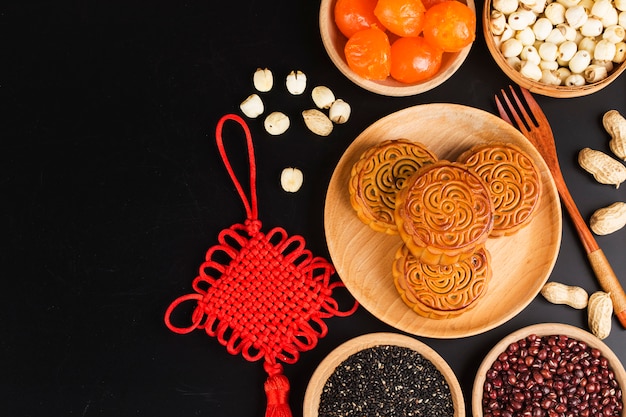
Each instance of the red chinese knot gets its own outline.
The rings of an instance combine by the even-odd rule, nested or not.
[[[221,118],[216,127],[216,141],[225,166],[246,209],[247,219],[243,224],[235,224],[219,233],[218,244],[208,250],[197,277],[192,282],[193,293],[181,296],[172,302],[165,314],[165,323],[170,330],[183,335],[197,329],[204,329],[208,335],[214,337],[233,355],[240,354],[248,361],[264,360],[264,368],[268,374],[265,389],[267,397],[266,416],[291,416],[287,398],[289,387],[287,379],[282,373],[282,363],[293,364],[298,360],[300,352],[314,348],[319,338],[327,334],[328,328],[322,319],[338,316],[348,316],[356,310],[357,303],[348,311],[340,311],[338,304],[332,295],[335,288],[344,286],[340,281],[330,282],[335,271],[333,266],[323,258],[314,256],[306,247],[304,238],[300,236],[289,236],[283,228],[275,227],[266,234],[261,232],[261,223],[258,218],[256,188],[256,167],[250,131],[244,120],[237,115],[229,114]],[[245,132],[250,170],[250,201],[235,175],[224,148],[221,129],[228,119],[239,123]],[[189,327],[176,327],[171,320],[172,311],[184,301],[196,301]]]

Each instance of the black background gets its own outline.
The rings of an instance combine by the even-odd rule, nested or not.
[[[335,165],[348,145],[367,126],[391,112],[418,104],[437,102],[459,103],[495,113],[493,94],[509,82],[492,60],[480,35],[463,67],[446,83],[428,93],[406,98],[388,98],[367,92],[346,80],[327,57],[317,29],[319,1],[67,1],[23,1],[1,6],[0,153],[0,414],[6,416],[261,416],[265,408],[262,364],[228,354],[223,347],[200,331],[182,337],[169,331],[162,322],[165,309],[174,298],[187,293],[206,252],[222,229],[245,219],[244,209],[222,165],[214,141],[215,124],[224,113],[238,112],[238,104],[253,91],[252,75],[257,67],[269,67],[278,79],[272,92],[264,96],[268,110],[282,110],[292,117],[292,128],[282,137],[268,137],[259,120],[249,122],[255,141],[258,170],[259,215],[265,227],[283,226],[290,234],[302,234],[313,253],[328,257],[323,227],[323,209],[326,188]],[[624,76],[607,88],[590,96],[572,99],[537,97],[553,126],[565,177],[585,219],[596,209],[625,198],[626,190],[598,184],[575,163],[578,150],[587,146],[608,152],[608,136],[601,126],[601,114],[612,108],[626,113]],[[586,329],[586,312],[549,304],[539,296],[520,314],[502,326],[480,335],[452,341],[417,337],[439,352],[456,372],[464,390],[469,416],[472,380],[482,358],[501,337],[526,325],[548,321],[566,322]],[[291,404],[294,415],[299,417],[307,382],[319,362],[339,344],[358,335],[378,331],[395,331],[361,308],[352,317],[328,319],[329,335],[295,364],[284,366],[292,385]],[[310,86],[324,84],[352,105],[352,118],[324,139],[308,132],[297,115],[312,104],[309,94],[294,98],[287,93],[281,80],[294,68],[307,73]],[[568,217],[564,218],[562,248],[550,280],[579,285],[591,293],[598,288]],[[597,239],[623,283],[626,278],[625,230]],[[305,186],[294,195],[280,189],[279,174],[284,166],[298,166],[305,174]],[[612,335],[604,341],[625,361],[626,333],[614,319]],[[241,143],[234,139],[231,153],[238,167],[244,161]]]

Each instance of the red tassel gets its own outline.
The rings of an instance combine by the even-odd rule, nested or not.
[[[288,403],[288,397],[290,388],[288,379],[282,374],[270,375],[264,384],[267,400],[267,405],[265,417],[293,417]]]

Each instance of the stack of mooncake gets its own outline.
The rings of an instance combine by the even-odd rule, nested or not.
[[[516,145],[501,143],[486,143],[474,146],[463,153],[454,161],[440,159],[423,144],[405,139],[392,139],[366,150],[352,168],[349,188],[351,204],[360,220],[376,231],[399,236],[403,243],[397,251],[392,268],[395,286],[405,303],[421,316],[438,319],[455,317],[473,308],[485,293],[491,276],[490,255],[485,245],[488,238],[497,238],[515,233],[530,222],[541,195],[541,179],[533,160]]]

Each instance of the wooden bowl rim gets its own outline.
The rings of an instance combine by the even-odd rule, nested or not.
[[[607,358],[615,374],[615,377],[619,384],[623,392],[626,388],[626,372],[621,362],[614,352],[601,340],[592,334],[578,327],[572,325],[561,323],[541,323],[524,327],[513,332],[506,336],[495,345],[487,354],[479,367],[475,377],[472,393],[472,413],[474,417],[482,417],[482,397],[485,378],[486,373],[496,359],[499,354],[506,350],[509,344],[522,339],[529,335],[534,334],[539,336],[564,335],[585,342],[591,347],[597,348],[601,351],[603,356]],[[626,417],[626,408],[625,406],[620,416]]]
[[[303,406],[303,417],[317,417],[322,390],[327,380],[333,373],[338,366],[350,356],[360,351],[378,346],[390,345],[408,348],[419,353],[433,364],[442,374],[448,383],[452,396],[454,407],[454,417],[465,417],[465,404],[462,390],[459,382],[453,370],[443,358],[434,349],[422,342],[409,336],[391,332],[378,332],[358,336],[343,343],[328,354],[317,367],[312,376],[306,389]]]
[[[485,0],[482,17],[483,33],[488,50],[496,63],[507,76],[518,85],[527,89],[533,93],[555,98],[571,98],[585,96],[599,91],[607,86],[617,79],[626,69],[626,61],[615,67],[608,77],[597,82],[580,86],[551,86],[540,82],[534,81],[524,77],[506,62],[506,60],[497,47],[489,28],[490,17],[492,0]]]
[[[473,43],[456,53],[446,53],[439,73],[432,78],[415,84],[405,84],[394,80],[390,77],[382,81],[368,80],[355,74],[346,63],[342,48],[337,47],[337,37],[343,38],[342,45],[346,41],[345,37],[337,28],[334,22],[333,9],[337,0],[322,0],[320,5],[319,20],[319,27],[323,45],[331,60],[343,75],[357,85],[373,93],[386,96],[403,97],[415,95],[428,91],[438,86],[447,80],[459,69],[466,59],[472,47]],[[459,0],[466,4],[476,13],[475,0]],[[477,35],[478,33],[478,22],[477,24]]]

